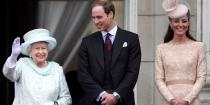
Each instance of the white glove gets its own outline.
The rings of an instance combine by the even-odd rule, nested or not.
[[[15,63],[16,63],[17,58],[21,52],[20,38],[18,37],[14,39],[12,46],[12,52],[9,58],[10,58],[9,61],[10,62],[14,64]]]

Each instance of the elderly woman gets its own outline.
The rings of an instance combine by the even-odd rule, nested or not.
[[[155,59],[156,66],[156,70],[155,74],[156,84],[157,87],[164,99],[163,105],[201,105],[199,98],[199,93],[204,85],[205,84],[207,69],[206,58],[205,54],[206,54],[205,46],[203,42],[196,41],[189,33],[190,19],[190,15],[189,8],[183,3],[179,2],[176,0],[163,0],[163,6],[169,18],[169,25],[168,30],[165,36],[163,44],[158,45],[156,52],[156,61]]]
[[[24,40],[25,42],[20,45],[20,38],[16,38],[13,43],[12,48],[12,52],[11,54],[6,61],[3,68],[3,73],[10,81],[15,82],[15,96],[14,100],[13,105],[70,105],[71,103],[71,98],[70,94],[64,74],[62,67],[57,63],[55,62],[47,61],[48,53],[50,51],[57,45],[56,40],[52,37],[50,35],[48,30],[44,29],[35,29],[28,32],[24,35]],[[30,57],[28,57],[20,58],[18,61],[16,60],[18,56],[21,53]]]

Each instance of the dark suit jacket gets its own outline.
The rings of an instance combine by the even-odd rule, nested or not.
[[[133,89],[136,83],[138,77],[141,59],[141,53],[138,35],[134,33],[127,31],[118,28],[115,39],[113,45],[112,59],[111,68],[111,74],[113,81],[112,81],[114,89],[114,91],[118,93],[120,95],[121,99],[121,100],[118,105],[135,105],[134,100],[134,96]],[[101,32],[96,32],[84,38],[83,38],[79,53],[80,59],[80,61],[78,73],[78,78],[79,82],[84,90],[86,95],[85,94],[84,105],[100,105],[96,103],[96,99],[99,94],[103,91],[102,85],[104,81],[105,72],[104,67],[103,40]],[[127,47],[125,44],[123,43],[127,43]]]

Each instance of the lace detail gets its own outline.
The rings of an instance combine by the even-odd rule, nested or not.
[[[196,101],[199,93],[201,89],[205,82],[206,76],[207,67],[206,60],[206,56],[205,58],[206,53],[205,48],[203,43],[201,42],[190,41],[190,42],[182,44],[174,44],[169,42],[169,43],[162,44],[158,46],[156,52],[155,65],[156,69],[155,73],[156,85],[158,89],[164,98],[165,98],[166,102],[169,101],[174,98],[178,98],[186,100],[193,104],[189,105],[194,105],[195,102],[197,102],[196,105],[200,105],[199,101]],[[191,80],[196,81],[194,85],[190,84],[178,84],[167,86],[165,82],[166,81],[172,81],[174,80]],[[166,105],[168,104],[163,104]]]

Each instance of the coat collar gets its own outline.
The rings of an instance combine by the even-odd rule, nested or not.
[[[112,48],[113,46],[112,59],[111,67],[113,67],[121,51],[123,43],[124,42],[122,30],[119,28],[118,28],[114,42]]]

